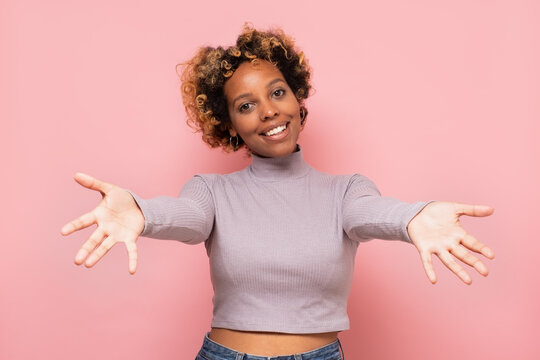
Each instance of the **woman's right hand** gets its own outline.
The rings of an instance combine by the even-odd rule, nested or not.
[[[136,241],[144,228],[144,216],[130,193],[122,188],[99,180],[88,175],[79,172],[74,175],[74,180],[86,188],[99,191],[103,198],[96,208],[63,226],[61,230],[61,235],[67,235],[97,223],[97,227],[75,256],[75,264],[80,265],[84,262],[86,267],[92,267],[118,242],[124,242],[128,251],[129,269],[130,274],[135,274],[137,263],[137,252]]]

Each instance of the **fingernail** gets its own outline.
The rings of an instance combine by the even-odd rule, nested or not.
[[[89,267],[92,262],[93,262],[94,258],[94,256],[92,255],[89,257],[88,257],[85,263],[85,266]]]

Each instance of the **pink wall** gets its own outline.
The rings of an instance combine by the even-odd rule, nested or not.
[[[315,94],[309,101],[310,118],[301,140],[308,161],[316,168],[332,173],[360,172],[372,178],[384,194],[408,201],[434,199],[489,204],[497,209],[491,218],[463,219],[466,229],[495,250],[495,261],[485,260],[491,274],[486,279],[468,268],[474,284],[466,286],[435,257],[438,284],[430,285],[414,246],[397,242],[374,241],[360,245],[349,309],[352,328],[340,334],[347,359],[539,359],[539,273],[535,267],[540,245],[537,235],[539,194],[540,76],[540,3],[536,1],[333,1],[320,4],[310,1],[227,1],[208,6],[196,1],[184,6],[181,1],[1,1],[0,5],[0,100],[2,171],[0,182],[8,203],[1,207],[2,239],[0,269],[0,359],[193,359],[210,325],[212,290],[204,247],[140,238],[138,272],[130,277],[125,248],[117,246],[91,270],[73,264],[74,255],[93,229],[62,237],[60,226],[96,206],[101,197],[73,182],[72,175],[79,170],[134,191],[144,197],[176,195],[184,182],[196,172],[228,172],[246,166],[244,157],[209,150],[186,125],[173,65],[190,57],[199,45],[232,44],[246,19],[263,28],[275,23],[294,35],[312,63]]]

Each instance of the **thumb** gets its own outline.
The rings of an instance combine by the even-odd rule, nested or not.
[[[455,208],[456,212],[459,216],[464,215],[479,217],[483,217],[491,215],[494,211],[493,207],[486,205],[476,205],[460,203],[454,203]]]
[[[113,187],[113,185],[103,181],[101,181],[87,174],[81,172],[77,172],[73,176],[76,182],[85,187],[89,189],[95,190],[101,192],[103,195],[111,191]]]

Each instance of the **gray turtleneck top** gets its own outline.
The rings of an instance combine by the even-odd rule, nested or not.
[[[291,333],[318,333],[349,329],[347,302],[352,282],[356,250],[360,242],[375,238],[411,242],[406,226],[429,202],[406,203],[390,197],[382,197],[373,182],[361,174],[343,175],[330,175],[314,169],[304,161],[302,150],[298,145],[296,152],[280,158],[265,158],[253,155],[251,164],[242,170],[228,174],[197,174],[184,185],[177,198],[164,196],[148,199],[142,199],[130,191],[145,217],[145,226],[141,236],[162,239],[173,239],[189,244],[204,243],[209,258],[211,279],[214,289],[212,326],[247,331],[265,331]]]

